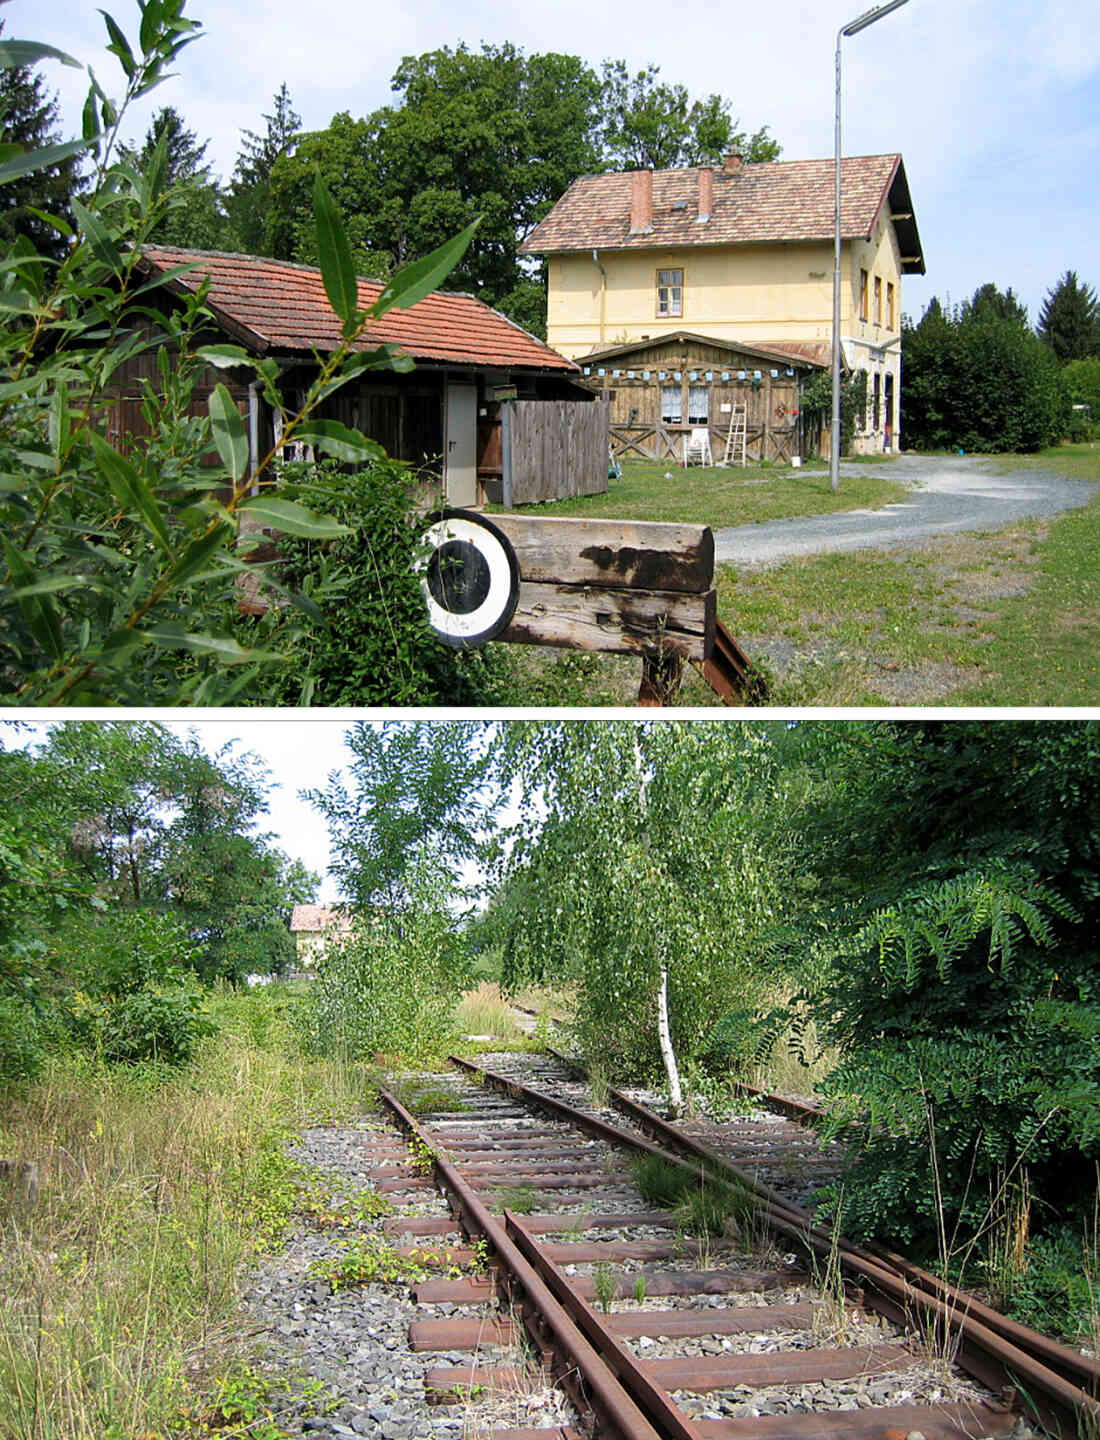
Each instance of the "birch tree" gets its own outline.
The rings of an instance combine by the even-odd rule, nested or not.
[[[568,976],[578,987],[576,1037],[583,1050],[620,1075],[664,1072],[673,1111],[682,1104],[681,1066],[698,1052],[723,1010],[741,1005],[769,981],[762,938],[778,910],[782,844],[765,844],[758,819],[763,802],[781,780],[769,728],[732,722],[592,722],[518,724],[500,728],[496,752],[500,783],[520,783],[520,816],[502,852],[501,880],[523,884],[524,904],[511,909],[506,937],[506,966],[513,982],[529,974]]]

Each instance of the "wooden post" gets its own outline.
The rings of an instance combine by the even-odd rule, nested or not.
[[[505,399],[501,404],[502,480],[502,505],[510,508],[513,503],[512,448],[511,423],[511,403]]]
[[[765,399],[764,427],[761,448],[761,461],[771,458],[768,453],[772,445],[772,388],[770,370],[765,375],[764,395]]]

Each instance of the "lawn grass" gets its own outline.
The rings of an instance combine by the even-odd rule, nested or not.
[[[1100,494],[1086,507],[1043,521],[1023,521],[994,533],[945,535],[905,550],[871,550],[798,558],[768,569],[722,567],[716,575],[719,617],[771,679],[770,706],[1100,706]],[[636,657],[587,655],[512,645],[522,698],[512,703],[575,706],[635,704],[641,666]],[[1030,457],[996,456],[998,466],[1013,470],[1051,469],[1070,478],[1100,480],[1100,443],[1059,446]],[[711,707],[720,703],[695,671],[687,670],[677,704]],[[855,508],[855,482],[845,479],[842,508]]]
[[[777,705],[1090,706],[1100,704],[1100,499],[1097,495],[1088,506],[1045,521],[1025,521],[994,533],[943,536],[902,552],[865,551],[803,558],[763,571],[723,569],[718,574],[719,614],[755,660],[764,662],[775,678],[770,702]],[[1033,457],[996,457],[1011,469],[1053,468],[1068,477],[1100,479],[1100,446],[1062,446]]]
[[[909,490],[899,483],[868,475],[847,477],[840,492],[830,491],[827,465],[818,460],[794,469],[788,465],[770,464],[743,467],[682,467],[672,462],[626,460],[621,480],[610,479],[607,493],[516,509],[537,516],[623,519],[700,524],[716,528],[860,508],[878,508],[904,499]],[[890,458],[878,456],[879,463]]]

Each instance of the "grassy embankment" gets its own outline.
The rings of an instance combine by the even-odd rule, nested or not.
[[[40,1082],[0,1103],[0,1155],[39,1166],[40,1203],[28,1209],[13,1194],[0,1194],[0,1294],[4,1296],[0,1354],[0,1437],[7,1440],[137,1440],[165,1436],[245,1433],[228,1422],[255,1406],[262,1416],[271,1385],[254,1376],[235,1310],[241,1276],[263,1248],[278,1248],[284,1229],[309,1201],[311,1179],[285,1156],[285,1141],[301,1125],[359,1114],[371,1090],[364,1069],[302,1056],[286,1019],[286,991],[218,997],[212,1009],[221,1027],[193,1064],[177,1072],[149,1066],[114,1067],[75,1058],[55,1059]]]
[[[749,653],[772,677],[770,704],[784,706],[941,705],[962,706],[1100,706],[1100,494],[1086,507],[1043,521],[1025,521],[994,533],[944,536],[909,550],[826,555],[794,560],[766,570],[722,568],[717,575],[720,617]],[[641,667],[632,657],[561,656],[533,649],[522,658],[534,704],[632,704]],[[997,456],[994,462],[1006,471],[1050,470],[1074,478],[1100,481],[1100,443],[1061,446],[1032,457]],[[681,690],[681,705],[714,705],[717,700],[694,672]],[[846,478],[840,492],[846,509],[865,504]]]

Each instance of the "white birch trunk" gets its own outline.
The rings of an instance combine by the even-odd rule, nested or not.
[[[660,961],[660,976],[657,997],[657,1021],[659,1046],[668,1081],[670,1118],[679,1119],[683,1109],[682,1089],[677,1061],[672,1041],[668,1015],[668,969],[663,957]],[[644,843],[647,851],[651,848],[648,827],[648,800],[641,748],[635,731],[633,744],[640,808],[646,826]],[[655,949],[660,950],[660,937],[655,939]]]
[[[660,972],[660,982],[658,992],[658,1035],[661,1053],[667,1076],[670,1101],[670,1118],[679,1119],[683,1109],[682,1091],[677,1061],[671,1038],[668,1016],[668,967],[662,964]]]

